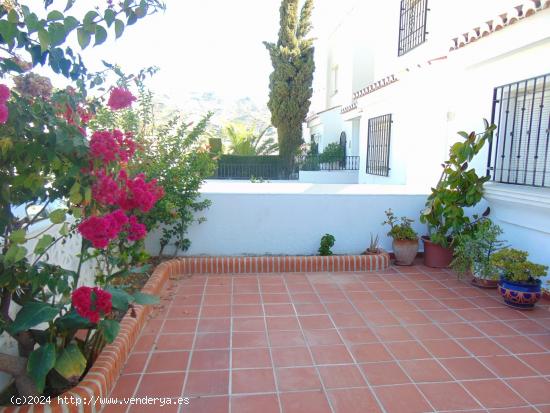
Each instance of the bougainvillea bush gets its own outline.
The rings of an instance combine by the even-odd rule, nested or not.
[[[164,188],[165,194],[151,209],[143,221],[149,230],[158,228],[160,232],[160,248],[157,255],[162,256],[167,246],[171,247],[171,252],[174,256],[190,247],[191,241],[186,234],[191,224],[204,222],[204,217],[197,218],[197,213],[209,207],[210,201],[200,197],[199,189],[204,180],[215,172],[216,162],[207,145],[207,131],[211,114],[204,116],[195,124],[189,121],[181,113],[166,113],[163,120],[155,109],[153,93],[145,87],[144,78],[156,72],[154,68],[143,69],[138,75],[126,75],[117,68],[107,64],[107,68],[117,73],[123,91],[131,87],[137,90],[137,102],[133,107],[123,111],[113,111],[110,100],[107,105],[97,109],[97,115],[91,122],[91,128],[123,128],[132,132],[137,145],[136,154],[129,166],[131,170],[143,172],[158,179],[158,183]]]
[[[105,344],[114,340],[118,332],[117,312],[124,312],[134,303],[146,304],[155,302],[155,298],[139,293],[131,295],[122,288],[113,286],[114,281],[142,268],[134,268],[139,259],[133,251],[146,234],[145,216],[163,196],[163,188],[153,179],[128,167],[135,155],[136,144],[130,131],[111,129],[91,131],[88,126],[99,103],[88,91],[105,81],[101,74],[88,73],[80,55],[65,43],[73,35],[82,48],[103,43],[109,36],[120,37],[127,26],[150,14],[163,9],[163,4],[156,0],[126,0],[116,3],[108,1],[79,17],[72,16],[76,0],[60,3],[49,0],[32,2],[36,10],[12,0],[0,2],[0,103],[0,331],[17,341],[18,355],[0,354],[0,370],[12,374],[19,395],[56,394],[77,383]],[[52,249],[79,234],[82,240],[78,269],[67,269],[47,262]],[[111,111],[124,111],[135,100],[130,91],[113,87],[105,98]],[[84,286],[80,281],[82,265],[88,259],[97,259],[98,278],[95,286]],[[48,78],[38,75],[33,68],[42,65],[67,78],[67,87],[61,90],[53,88]],[[33,231],[34,224],[43,219],[47,211],[49,223],[45,230]],[[29,241],[34,238],[34,250],[28,250]],[[38,209],[33,215],[20,212]]]

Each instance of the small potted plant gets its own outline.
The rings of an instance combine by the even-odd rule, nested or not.
[[[382,251],[381,250],[379,246],[379,238],[378,233],[375,237],[371,232],[370,237],[370,243],[364,254],[367,255],[374,255],[378,254]]]
[[[475,206],[483,197],[483,184],[490,179],[486,176],[478,176],[475,169],[469,167],[469,163],[481,150],[486,142],[491,141],[496,125],[491,125],[485,120],[485,130],[482,134],[459,132],[458,134],[464,138],[464,142],[457,142],[451,147],[448,160],[442,164],[443,170],[440,180],[427,199],[426,206],[420,217],[420,222],[428,224],[429,235],[422,237],[424,245],[424,262],[426,266],[438,268],[448,267],[453,259],[453,249],[454,237],[462,232],[471,222],[463,209]]]
[[[451,268],[460,276],[468,274],[473,276],[472,280],[472,284],[478,287],[485,288],[497,288],[498,282],[498,270],[493,264],[490,259],[492,254],[503,248],[505,242],[498,239],[502,233],[502,229],[488,218],[484,217],[476,221],[471,225],[469,230],[463,232],[455,237],[454,248],[454,258],[451,264]]]
[[[528,256],[527,252],[511,248],[507,248],[499,251],[492,255],[490,259],[492,263],[500,272],[500,278],[498,289],[506,304],[514,308],[521,309],[532,309],[537,301],[541,298],[541,278],[547,274],[548,268],[547,266],[536,264],[527,260]]]
[[[382,224],[390,226],[390,230],[387,235],[393,239],[392,246],[396,260],[394,264],[406,266],[412,264],[418,252],[418,236],[411,225],[414,221],[406,217],[396,218],[392,210],[388,209],[385,213],[387,218]]]
[[[333,255],[333,253],[331,249],[334,245],[335,243],[335,238],[333,235],[329,234],[325,234],[321,239],[320,246],[318,250],[320,256],[329,256]]]

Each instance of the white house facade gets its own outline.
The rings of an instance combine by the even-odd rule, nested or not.
[[[318,44],[315,92],[304,138],[319,142],[319,153],[331,142],[338,142],[345,133],[346,156],[358,156],[358,161],[346,181],[361,184],[393,185],[426,192],[436,184],[441,172],[441,163],[447,159],[450,146],[459,139],[458,131],[482,131],[484,118],[496,124],[497,128],[492,145],[487,145],[473,164],[480,174],[489,173],[492,178],[486,187],[486,200],[493,209],[492,218],[503,227],[510,242],[520,248],[530,246],[533,259],[550,265],[550,84],[550,0],[496,0],[448,2],[439,0],[390,0],[383,2],[357,1]],[[330,183],[333,171],[308,171],[300,174],[301,181]]]

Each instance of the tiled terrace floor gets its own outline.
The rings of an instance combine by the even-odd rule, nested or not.
[[[484,291],[458,281],[451,273],[419,266],[399,267],[376,273],[353,273],[277,274],[181,277],[171,281],[160,306],[144,330],[111,396],[116,397],[191,397],[190,404],[179,407],[179,412],[288,413],[359,412],[363,413],[456,412],[550,412],[550,307],[543,302],[533,312],[519,312],[504,306],[493,291]],[[107,408],[103,411],[178,411],[178,407],[142,406]]]

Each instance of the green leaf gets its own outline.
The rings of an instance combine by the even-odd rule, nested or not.
[[[38,36],[40,43],[42,53],[43,52],[47,50],[50,44],[50,38],[48,32],[42,28],[38,30]]]
[[[56,353],[54,343],[49,343],[40,347],[32,352],[29,357],[27,365],[27,373],[33,380],[39,393],[43,392],[45,385],[45,379],[50,370],[54,367],[56,359]]]
[[[89,32],[93,32],[95,28],[94,25],[95,27],[94,19],[100,16],[99,15],[96,11],[92,11],[87,12],[83,20],[83,25],[85,30]]]
[[[18,14],[15,9],[11,9],[8,14],[8,21],[11,23],[15,23],[16,25],[19,21],[19,17]]]
[[[9,265],[14,264],[24,259],[27,253],[27,249],[23,247],[16,245],[12,245],[8,250],[5,255],[5,262]]]
[[[99,25],[96,25],[95,30],[95,42],[94,46],[100,45],[100,44],[104,43],[107,38],[107,33],[106,29]]]
[[[59,234],[63,236],[67,236],[69,233],[69,227],[68,223],[64,222],[59,231]]]
[[[39,239],[34,249],[34,253],[39,254],[40,254],[44,253],[49,246],[55,241],[55,239],[52,235],[46,234]]]
[[[106,23],[109,28],[115,20],[116,16],[116,15],[115,11],[111,9],[107,9],[106,11],[105,9],[104,18]]]
[[[79,204],[82,200],[82,196],[80,192],[81,187],[79,183],[75,182],[73,186],[71,188],[69,192],[69,199],[71,203],[75,204]]]
[[[87,361],[77,345],[73,343],[61,351],[61,353],[55,363],[55,370],[70,382],[77,382],[84,372],[87,364]]]
[[[70,32],[79,26],[79,22],[75,17],[71,16],[67,16],[64,20],[64,24],[66,32],[68,33]]]
[[[60,224],[64,222],[66,218],[66,210],[64,209],[57,209],[49,213],[49,217],[50,221],[54,224]]]
[[[102,332],[107,342],[108,343],[112,343],[116,338],[119,332],[120,328],[119,322],[115,320],[108,319],[100,320],[99,328]]]
[[[127,293],[123,290],[109,286],[105,289],[112,295],[112,304],[114,308],[118,310],[125,311],[128,309],[129,303],[134,299],[131,295]]]
[[[135,304],[146,305],[151,305],[158,304],[160,301],[159,297],[157,296],[139,292],[137,292],[133,294]]]
[[[52,321],[58,313],[58,309],[46,303],[38,302],[29,302],[24,305],[17,314],[15,319],[9,328],[12,334],[16,334],[22,331],[24,331],[36,326],[41,323]]]
[[[115,22],[115,34],[117,39],[121,37],[124,31],[125,27],[124,23],[122,20],[116,19]]]
[[[80,329],[86,329],[92,327],[92,325],[89,320],[81,316],[74,310],[56,319],[54,323],[57,328],[61,330],[70,331],[74,331]]]
[[[49,12],[47,16],[47,20],[52,21],[62,20],[64,19],[64,15],[60,11],[54,10],[50,12]]]
[[[21,244],[25,243],[26,239],[26,233],[25,229],[19,229],[17,230],[12,232],[11,236],[10,234],[10,239],[13,243],[17,244]]]
[[[91,34],[86,31],[82,28],[77,29],[77,34],[78,42],[81,48],[84,49],[89,45],[91,38]]]
[[[41,26],[40,27],[38,16],[34,13],[29,13],[25,18],[25,23],[27,27],[29,34],[36,32]]]

